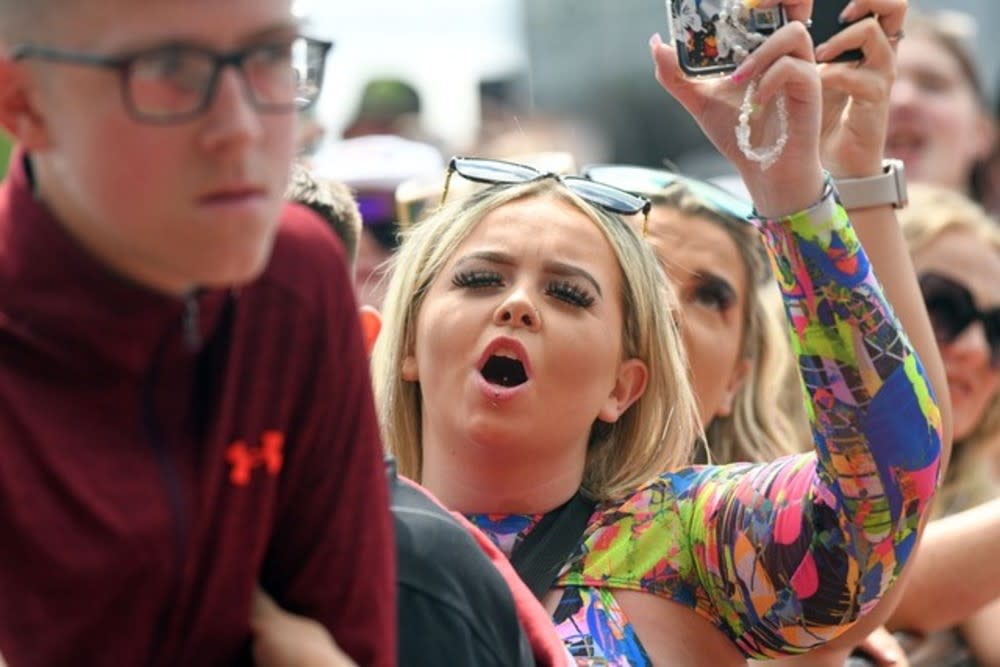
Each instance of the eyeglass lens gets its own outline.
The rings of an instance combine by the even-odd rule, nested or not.
[[[648,196],[654,195],[676,183],[680,183],[698,197],[725,214],[745,219],[753,215],[753,209],[750,202],[742,200],[712,184],[669,171],[629,165],[606,165],[601,164],[588,167],[583,172],[587,178],[614,186],[626,191]]]
[[[473,158],[454,158],[451,163],[451,168],[468,180],[487,183],[510,184],[528,182],[549,175],[530,166],[498,160]],[[599,206],[618,213],[634,214],[644,210],[647,201],[613,186],[578,177],[569,176],[565,177],[560,176],[559,179],[570,189],[583,198]]]
[[[135,111],[142,116],[162,120],[196,112],[205,106],[219,75],[220,62],[215,54],[195,48],[179,46],[153,51],[137,56],[132,62],[128,72],[128,94]],[[247,90],[252,102],[262,111],[294,110],[308,106],[319,94],[326,45],[301,38],[293,41],[256,46],[244,53],[240,63]]]

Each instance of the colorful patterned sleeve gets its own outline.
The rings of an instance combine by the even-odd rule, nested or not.
[[[607,510],[588,534],[581,557],[562,578],[565,583],[647,591],[689,606],[720,628],[750,658],[770,658],[804,652],[841,634],[878,601],[895,579],[915,544],[918,526],[936,487],[940,453],[940,416],[923,369],[884,296],[845,212],[830,194],[814,208],[783,220],[759,221],[783,294],[815,442],[816,454],[787,457],[768,464],[709,466],[670,472],[622,504]]]

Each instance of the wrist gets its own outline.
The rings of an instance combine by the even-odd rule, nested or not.
[[[845,179],[864,178],[876,176],[882,173],[882,167],[883,161],[880,156],[878,159],[873,161],[869,160],[862,164],[854,165],[830,165],[829,171],[834,180]]]
[[[771,179],[755,188],[748,185],[757,215],[763,218],[773,219],[786,217],[806,210],[816,204],[824,195],[827,185],[827,177],[822,170],[803,170],[803,174],[795,174],[794,178],[782,179]]]

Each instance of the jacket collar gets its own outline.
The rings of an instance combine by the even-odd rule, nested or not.
[[[8,333],[37,351],[58,356],[63,362],[82,371],[145,372],[158,348],[173,334],[182,342],[185,313],[195,313],[198,319],[194,323],[202,341],[211,333],[228,293],[224,290],[206,292],[183,299],[150,289],[114,272],[77,242],[34,194],[30,158],[20,150],[11,154],[10,172],[0,188],[0,335]]]

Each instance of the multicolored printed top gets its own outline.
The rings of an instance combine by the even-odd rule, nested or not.
[[[650,660],[614,598],[614,590],[643,591],[687,606],[719,628],[750,659],[803,652],[834,637],[876,603],[896,577],[915,544],[917,527],[938,482],[941,418],[925,373],[883,294],[844,211],[830,195],[813,209],[781,220],[755,222],[764,235],[783,294],[815,442],[815,454],[787,457],[770,463],[691,467],[661,475],[622,501],[601,505],[592,517],[582,546],[556,582],[565,589],[554,621],[580,665],[649,665]],[[539,517],[478,515],[469,517],[507,552],[536,524]]]

